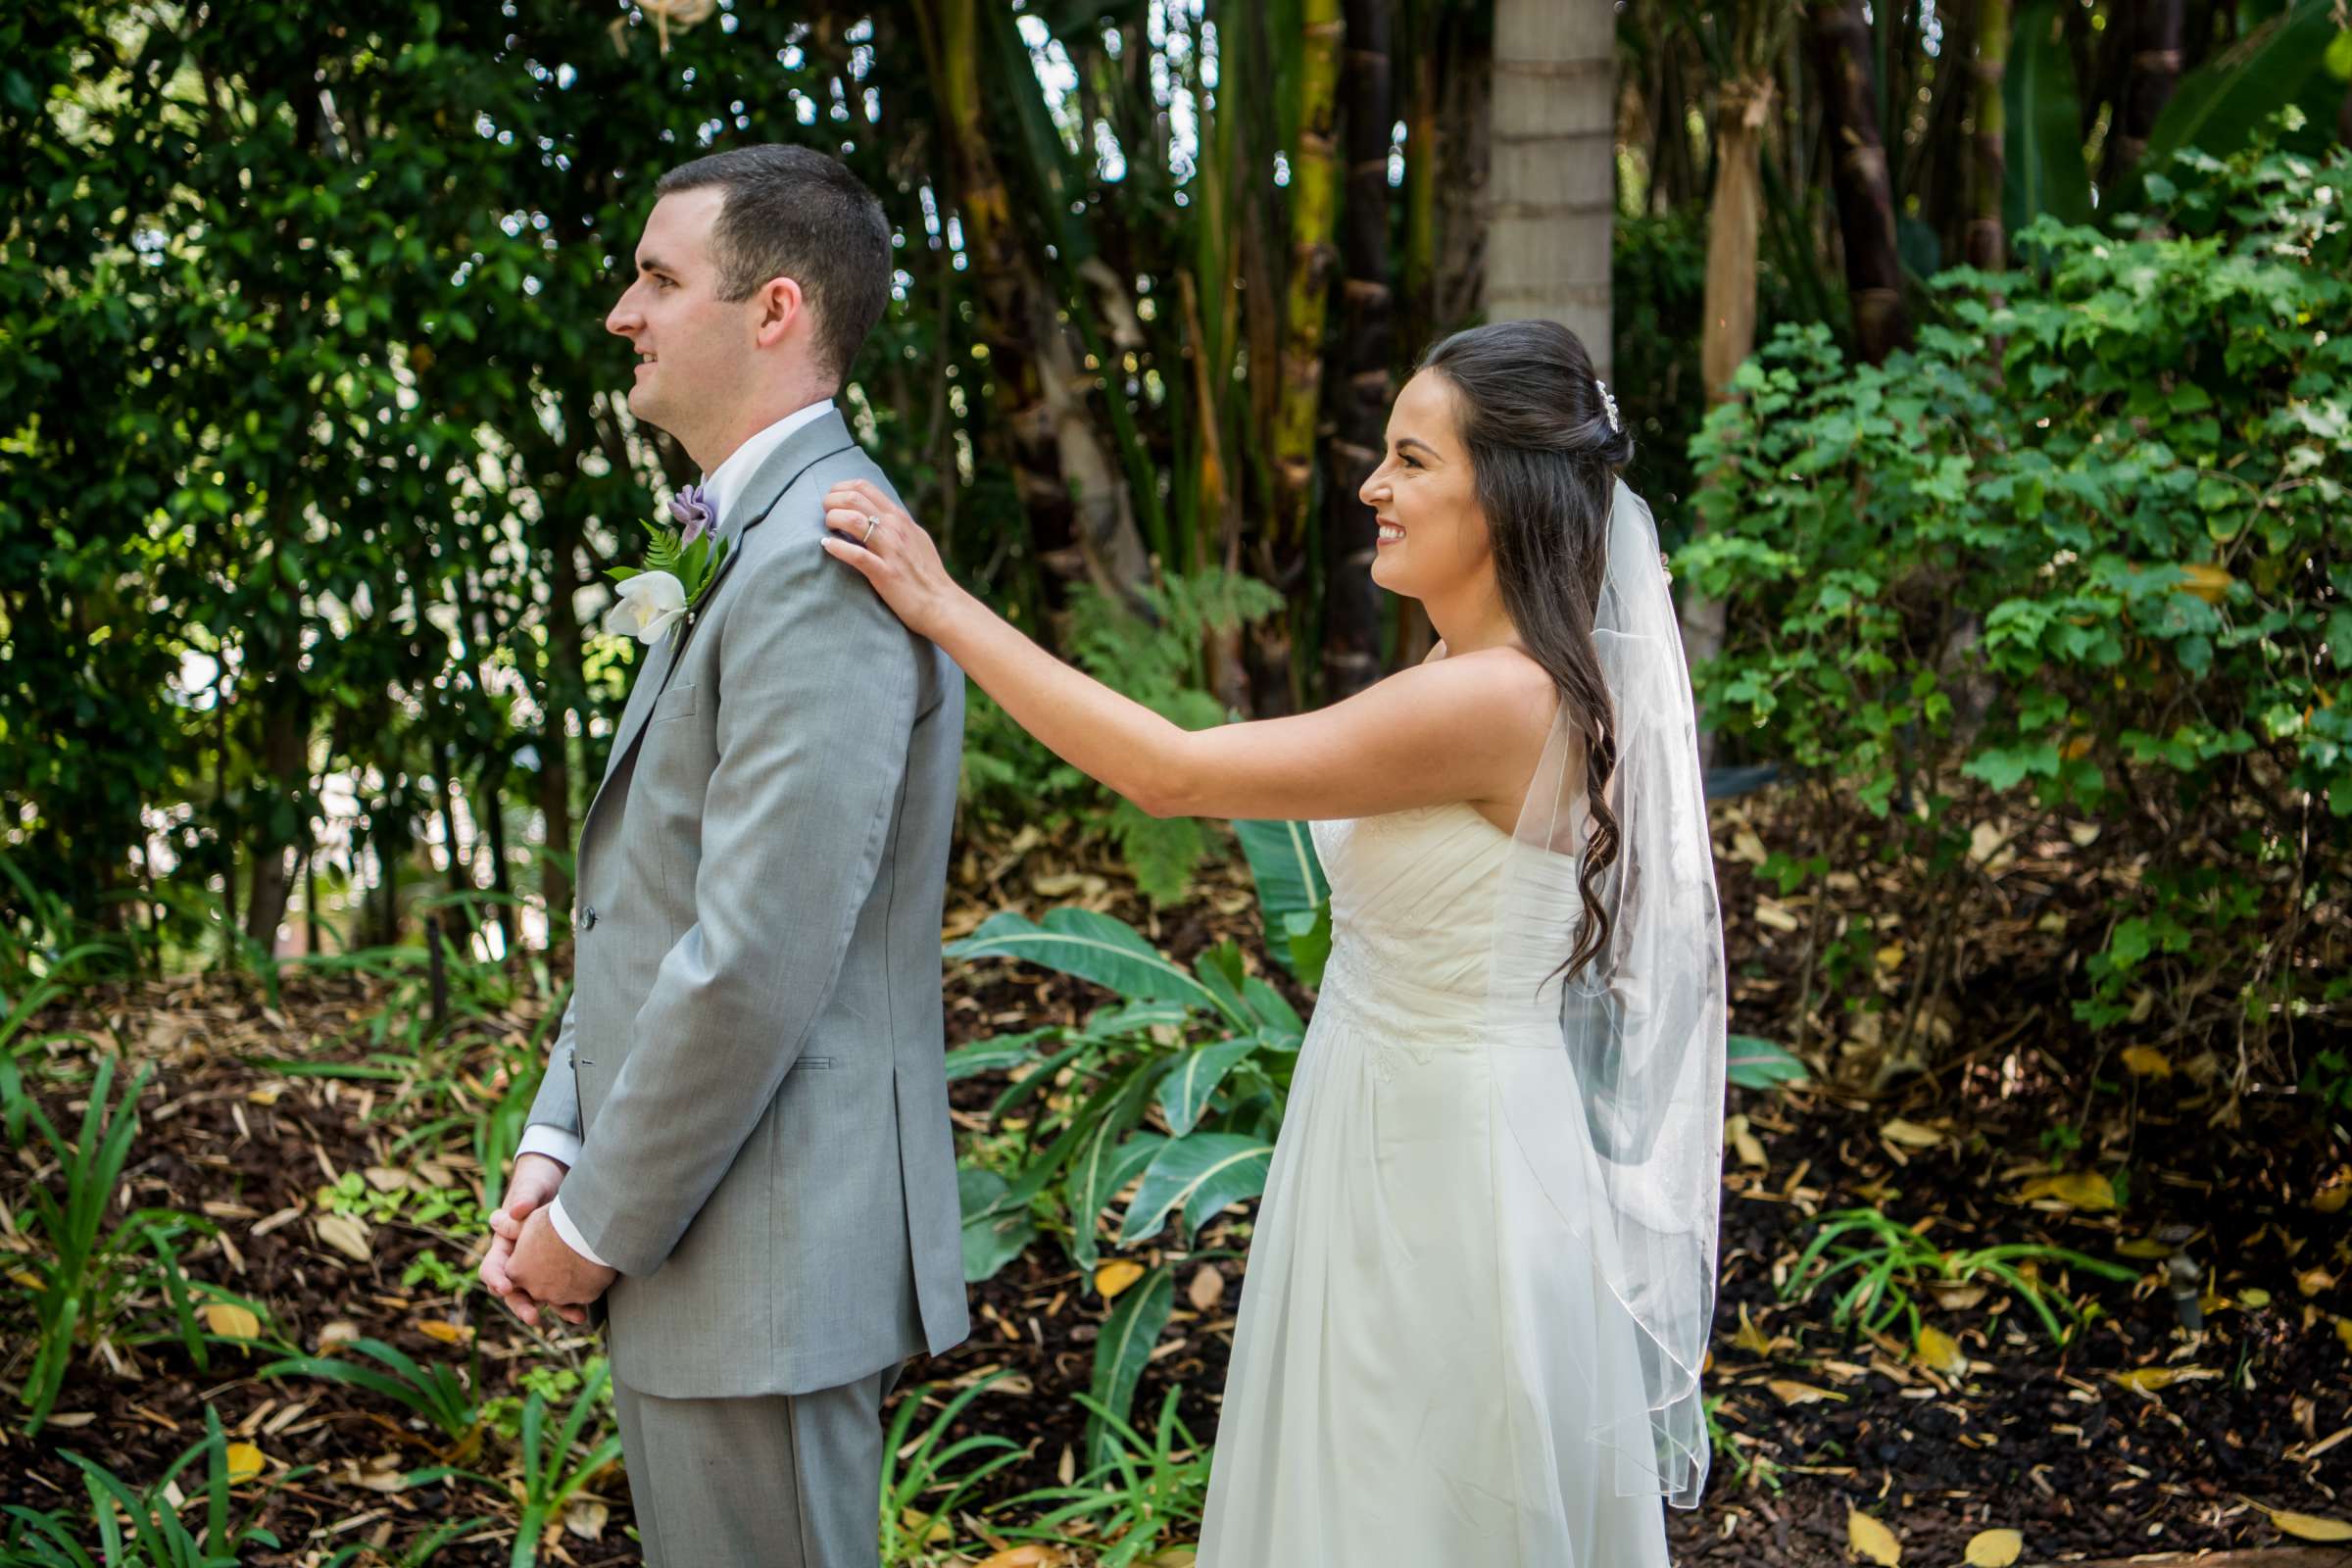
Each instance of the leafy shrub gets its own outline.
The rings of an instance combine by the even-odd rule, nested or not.
[[[1142,594],[1150,619],[1086,584],[1072,589],[1066,643],[1073,662],[1094,677],[1189,730],[1225,722],[1226,712],[1208,689],[1204,657],[1209,638],[1284,609],[1282,596],[1253,578],[1211,568],[1193,574],[1170,572]],[[1140,889],[1157,906],[1182,899],[1192,872],[1209,848],[1206,828],[1196,818],[1154,818],[1055,758],[983,694],[974,693],[967,717],[962,788],[964,805],[982,818],[1050,824],[1075,816],[1099,823],[1118,847]]]
[[[179,1244],[215,1233],[211,1221],[164,1208],[142,1207],[107,1223],[140,1126],[136,1105],[150,1078],[142,1067],[116,1101],[113,1091],[115,1057],[98,1057],[76,1139],[67,1141],[36,1102],[24,1102],[63,1194],[36,1183],[28,1193],[24,1229],[38,1245],[12,1265],[8,1283],[29,1295],[37,1329],[33,1356],[22,1386],[26,1436],[37,1436],[52,1409],[78,1346],[180,1344],[200,1371],[210,1371],[209,1337],[198,1324],[199,1298],[252,1309],[252,1304],[214,1287],[192,1284],[179,1267]]]
[[[2342,897],[2352,833],[2352,708],[2336,701],[2352,657],[2352,572],[2339,464],[2352,447],[2352,240],[2342,220],[2352,157],[2339,147],[2321,163],[2262,144],[2225,163],[2187,152],[2148,180],[2151,210],[2126,239],[2040,219],[2024,237],[2040,264],[2034,273],[1944,272],[1930,287],[1935,321],[1882,368],[1847,364],[1824,328],[1784,328],[1737,377],[1741,399],[1711,416],[1691,455],[1720,479],[1697,498],[1704,533],[1677,558],[1684,587],[1727,603],[1727,643],[1698,680],[1712,721],[1758,752],[1842,784],[1879,819],[1883,854],[1928,867],[1926,895],[1952,911],[1985,884],[1971,854],[1971,812],[2090,823],[2107,902],[2103,934],[2075,988],[2078,1016],[2103,1028],[2145,1014],[2152,990],[2193,1000],[2258,1044],[2289,1014],[2342,1002],[2343,935],[2326,911]]]
[[[152,1485],[137,1490],[106,1467],[70,1450],[64,1456],[81,1471],[88,1499],[87,1511],[38,1510],[11,1503],[5,1540],[0,1542],[0,1562],[54,1568],[225,1568],[260,1557],[259,1547],[280,1548],[277,1536],[257,1524],[271,1494],[313,1472],[314,1466],[295,1467],[272,1479],[261,1498],[251,1500],[244,1519],[231,1527],[231,1489],[236,1479],[249,1479],[260,1458],[248,1444],[228,1444],[216,1407],[206,1406],[206,1437],[183,1452]],[[201,1458],[205,1479],[195,1497],[184,1499],[177,1479]],[[205,1506],[200,1530],[192,1535],[179,1517],[190,1501],[200,1498]]]
[[[986,1131],[969,1142],[959,1173],[966,1281],[988,1280],[1052,1228],[1075,1265],[1091,1272],[1102,1259],[1103,1214],[1133,1183],[1116,1241],[1122,1248],[1150,1243],[1174,1219],[1181,1239],[1197,1231],[1214,1212],[1262,1192],[1303,1025],[1279,991],[1246,969],[1239,947],[1229,940],[1207,951],[1190,971],[1120,920],[1095,911],[1063,907],[1037,924],[1005,911],[946,951],[949,957],[1009,956],[1064,972],[1111,990],[1122,999],[1074,1029],[1053,1028],[968,1043],[948,1054],[951,1078],[1004,1071],[1012,1080],[987,1112]],[[1317,984],[1331,945],[1330,890],[1303,823],[1259,821],[1235,823],[1255,879],[1267,950],[1310,987]],[[1110,1463],[1142,1370],[1173,1307],[1173,1276],[1164,1262],[1130,1280],[1098,1340],[1086,1442],[1090,1466]]]

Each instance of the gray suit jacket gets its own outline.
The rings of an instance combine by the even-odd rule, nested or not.
[[[565,1213],[594,1251],[621,1272],[607,1300],[615,1376],[643,1394],[672,1398],[805,1393],[835,1387],[967,1336],[957,1189],[944,1067],[940,929],[961,740],[962,675],[941,650],[906,630],[855,570],[823,553],[822,496],[846,478],[890,485],[833,412],[789,435],[728,506],[733,547],[690,626],[645,656],[578,848],[575,989],[528,1120],[567,1129],[585,1143],[561,1191]]]

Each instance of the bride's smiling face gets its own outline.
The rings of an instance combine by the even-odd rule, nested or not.
[[[1385,590],[1423,600],[1454,598],[1478,576],[1493,574],[1493,554],[1487,523],[1478,502],[1471,464],[1456,429],[1456,391],[1446,377],[1424,370],[1408,381],[1391,409],[1384,461],[1359,489],[1359,498],[1375,512],[1380,536],[1370,575]]]

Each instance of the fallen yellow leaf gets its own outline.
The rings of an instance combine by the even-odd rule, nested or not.
[[[1882,1137],[1890,1142],[1916,1148],[1931,1148],[1944,1141],[1944,1133],[1901,1118],[1893,1118],[1883,1124],[1879,1130]]]
[[[910,1532],[921,1532],[925,1544],[940,1544],[953,1537],[952,1527],[943,1519],[936,1519],[919,1508],[907,1507],[902,1509],[902,1528]]]
[[[1111,1299],[1142,1278],[1146,1270],[1141,1264],[1128,1259],[1114,1259],[1098,1266],[1095,1277],[1097,1289],[1105,1300]]]
[[[2175,1383],[2213,1378],[2219,1375],[2210,1369],[2194,1366],[2172,1367],[2148,1366],[2109,1375],[2119,1385],[2145,1393],[2159,1391]]]
[[[2338,1337],[2348,1353],[2352,1353],[2352,1317],[2336,1316],[2333,1320],[2333,1326]]]
[[[417,1321],[416,1328],[426,1336],[441,1343],[455,1346],[466,1343],[473,1337],[474,1331],[469,1327],[444,1320],[426,1319]]]
[[[2333,1214],[2343,1209],[2348,1200],[2352,1200],[2352,1165],[2337,1168],[2317,1191],[2311,1200],[2311,1207],[2322,1214]]]
[[[1923,1325],[1918,1333],[1914,1353],[1920,1363],[1936,1371],[1954,1376],[1963,1375],[1967,1369],[1967,1357],[1958,1343],[1949,1335],[1931,1325]]]
[[[46,1290],[47,1282],[39,1276],[26,1269],[14,1269],[7,1276],[12,1282],[28,1291],[39,1292]]]
[[[2250,1498],[2244,1498],[2246,1502],[2266,1515],[2276,1527],[2284,1533],[2302,1540],[2327,1543],[2352,1541],[2352,1525],[2338,1520],[2287,1510],[2273,1509]]]
[[[2018,1560],[2023,1548],[2022,1533],[2013,1529],[1991,1529],[1981,1532],[1970,1540],[1965,1550],[1965,1561],[1969,1568],[2008,1568]]]
[[[1043,1544],[1031,1544],[1000,1551],[981,1561],[977,1568],[1065,1568],[1073,1559],[1062,1548]]]
[[[1844,1400],[1847,1396],[1792,1380],[1774,1379],[1767,1382],[1767,1388],[1785,1402],[1792,1404],[1804,1404],[1826,1400]]]
[[[2334,1277],[2322,1268],[2316,1266],[2297,1276],[2296,1282],[2299,1290],[2305,1297],[2316,1297],[2332,1288],[2335,1282]]]
[[[1747,1304],[1741,1301],[1739,1312],[1740,1327],[1734,1339],[1735,1347],[1759,1357],[1769,1355],[1771,1348],[1770,1339],[1750,1320]]]
[[[1862,1557],[1885,1568],[1889,1568],[1901,1562],[1901,1544],[1892,1531],[1881,1521],[1857,1510],[1849,1510],[1848,1521],[1849,1556]]]
[[[272,1083],[255,1089],[249,1092],[247,1098],[249,1102],[265,1107],[271,1106],[282,1097],[285,1088],[283,1084]]]
[[[2104,1174],[2092,1172],[2071,1172],[2035,1178],[2026,1184],[2019,1194],[2021,1201],[2050,1197],[2075,1208],[2097,1210],[2118,1207],[2112,1185]]]
[[[208,1328],[213,1334],[225,1338],[249,1340],[259,1337],[261,1325],[256,1314],[244,1306],[222,1302],[214,1302],[204,1306],[203,1315]]]
[[[251,1443],[233,1443],[226,1446],[224,1456],[227,1479],[233,1486],[257,1479],[266,1467],[266,1460],[261,1450]]]
[[[2114,1250],[2119,1256],[2147,1260],[2166,1258],[2173,1254],[2174,1249],[2170,1244],[2150,1238],[2132,1238],[2117,1244]]]
[[[2157,1049],[2141,1045],[2134,1045],[2124,1049],[2120,1054],[2121,1060],[2134,1076],[2168,1078],[2173,1075],[2173,1066],[2168,1056]]]

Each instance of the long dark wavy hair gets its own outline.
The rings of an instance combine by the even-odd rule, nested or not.
[[[1578,876],[1586,917],[1565,968],[1572,975],[1603,952],[1611,925],[1597,888],[1621,848],[1620,826],[1604,793],[1617,764],[1617,724],[1592,635],[1604,573],[1614,483],[1635,453],[1632,432],[1609,418],[1589,352],[1574,332],[1551,320],[1512,320],[1466,329],[1437,342],[1418,368],[1443,376],[1455,390],[1458,430],[1472,465],[1476,494],[1488,526],[1501,600],[1530,656],[1549,673],[1586,750],[1586,786],[1593,827]]]

